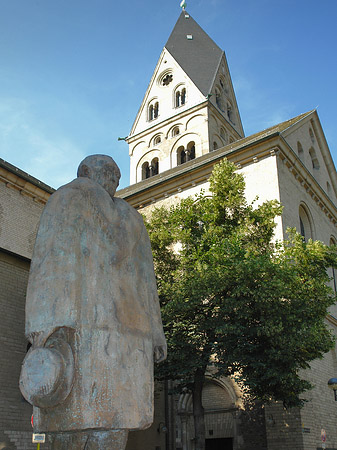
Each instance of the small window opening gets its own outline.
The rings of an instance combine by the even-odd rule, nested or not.
[[[327,192],[330,197],[332,193],[332,191],[331,186],[329,182],[327,182]]]
[[[180,91],[181,90],[176,91],[175,100],[175,106],[178,107],[179,107],[185,104],[186,102],[186,89],[184,88]]]
[[[337,285],[336,274],[336,270],[333,266],[332,269],[332,275],[333,287],[335,294],[337,291]],[[330,240],[330,246],[336,246],[336,242],[332,237]]]
[[[144,180],[150,177],[150,169],[149,164],[150,163],[146,162],[144,164],[143,162],[142,169],[142,180]]]
[[[218,149],[218,145],[216,141],[214,141],[213,144],[213,150],[214,150]]]
[[[298,140],[297,145],[297,149],[298,155],[301,161],[303,162],[304,160],[304,153],[303,148],[300,142]]]
[[[154,145],[157,145],[161,143],[161,136],[156,136],[154,139]]]
[[[180,133],[179,127],[174,127],[172,131],[172,137],[178,136]]]
[[[310,138],[313,144],[315,141],[315,139],[314,134],[311,128],[309,128],[309,132]]]
[[[151,162],[151,165],[149,167],[149,177],[151,177],[157,175],[159,172],[159,160],[158,158],[154,158]]]
[[[319,170],[320,167],[319,162],[315,151],[312,147],[309,151],[310,156],[311,158],[312,164],[312,168],[316,170]]]
[[[227,141],[227,134],[224,128],[222,126],[220,129],[220,134],[221,138],[225,141]]]
[[[195,159],[195,144],[193,141],[188,144],[186,149],[182,146],[178,148],[177,153],[177,164],[180,165],[191,160]]]
[[[159,114],[159,103],[157,102],[153,103],[155,104],[150,104],[148,111],[148,120],[151,121],[157,118]]]
[[[233,120],[233,113],[232,108],[230,104],[228,104],[227,107],[227,111],[228,119],[233,123],[234,123]]]
[[[168,74],[163,78],[162,82],[163,86],[167,86],[171,83],[173,79],[173,75],[172,74]]]

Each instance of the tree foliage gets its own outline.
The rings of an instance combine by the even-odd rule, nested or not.
[[[235,171],[235,165],[224,160],[214,168],[210,181],[210,196],[202,192],[194,198],[188,197],[169,209],[161,208],[154,210],[147,225],[152,245],[164,326],[168,343],[168,360],[158,368],[158,377],[178,380],[193,391],[198,378],[204,379],[206,368],[212,364],[218,375],[233,376],[244,383],[251,395],[264,401],[271,399],[280,400],[290,406],[300,406],[302,393],[311,387],[309,382],[302,378],[300,369],[306,369],[313,359],[319,358],[333,346],[333,337],[324,324],[327,308],[337,300],[328,284],[327,269],[337,263],[336,250],[318,241],[304,242],[302,237],[292,229],[288,230],[289,238],[286,242],[273,243],[275,219],[283,211],[278,201],[267,201],[260,205],[248,204],[245,198],[245,185],[243,176]]]

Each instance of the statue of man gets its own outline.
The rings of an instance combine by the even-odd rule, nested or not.
[[[158,362],[166,358],[166,344],[161,321],[150,243],[141,215],[121,199],[114,197],[120,178],[119,168],[110,156],[94,155],[84,159],[79,166],[77,179],[58,189],[50,198],[42,214],[34,250],[28,284],[26,306],[26,335],[32,345],[24,360],[19,386],[26,399],[34,405],[34,432],[47,432],[53,449],[96,449],[123,450],[126,444],[128,431],[148,428],[153,420],[153,360]]]

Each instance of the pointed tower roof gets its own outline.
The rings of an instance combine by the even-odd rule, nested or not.
[[[180,15],[180,16],[164,48],[166,48],[202,93],[206,97],[210,92],[216,72],[218,68],[222,57],[224,53],[217,45],[194,20],[185,10]]]

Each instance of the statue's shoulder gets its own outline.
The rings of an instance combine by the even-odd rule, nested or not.
[[[99,195],[102,188],[91,180],[89,178],[79,177],[57,189],[51,196],[48,203],[54,203],[62,201],[70,201],[73,199],[90,195],[92,196]]]
[[[124,217],[128,217],[131,221],[133,219],[134,221],[140,225],[143,225],[143,219],[140,213],[137,212],[136,209],[131,206],[123,199],[116,197],[113,198],[115,206],[119,213],[120,215],[121,213]]]

